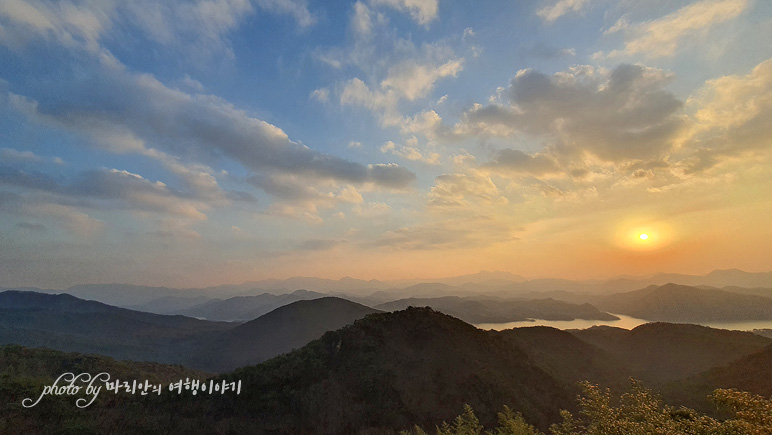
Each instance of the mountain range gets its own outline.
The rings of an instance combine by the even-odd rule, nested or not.
[[[211,372],[233,369],[242,365],[255,364],[304,345],[327,331],[337,329],[377,310],[340,298],[326,297],[311,301],[298,301],[282,306],[245,324],[207,321],[179,315],[170,316],[140,312],[80,299],[66,294],[54,295],[32,292],[6,291],[0,293],[0,344],[11,344],[106,355],[114,358],[182,364]]]
[[[167,316],[135,311],[108,305],[99,302],[83,300],[67,294],[52,295],[33,292],[7,291],[0,293],[0,344],[12,344],[107,355],[115,358],[175,363],[183,362],[182,356],[202,338],[232,328],[231,324],[220,322],[209,322],[182,316]]]
[[[212,371],[226,371],[213,379],[243,382],[241,395],[162,395],[158,397],[100,397],[102,412],[66,414],[68,403],[52,398],[53,417],[45,417],[46,407],[33,413],[11,412],[0,416],[0,428],[10,420],[33,433],[50,433],[66,421],[78,433],[188,433],[207,427],[226,433],[391,433],[418,425],[431,428],[458,415],[466,403],[473,407],[482,424],[491,425],[505,404],[543,430],[559,419],[559,409],[576,410],[577,380],[588,380],[619,391],[630,376],[642,379],[674,404],[700,404],[713,387],[750,387],[754,378],[768,374],[772,339],[745,332],[721,330],[688,324],[651,323],[629,330],[605,327],[566,331],[545,327],[518,328],[502,331],[485,331],[430,308],[411,308],[385,313],[343,299],[330,297],[293,302],[247,323],[206,322],[190,318],[139,313],[65,295],[0,292],[3,330],[15,328],[17,341],[33,331],[59,345],[59,327],[70,337],[107,340],[111,335],[119,341],[145,335],[145,340],[187,357],[187,364]],[[68,355],[46,350],[27,350],[15,346],[0,348],[0,391],[12,391],[15,398],[61,370],[82,369],[82,361],[91,361],[88,370],[123,370],[137,363]],[[201,377],[201,372],[156,365],[154,371]],[[99,315],[85,324],[100,327],[90,332],[78,322],[94,313]],[[756,393],[772,394],[767,382],[757,382]],[[31,372],[41,374],[32,385],[22,379]],[[162,339],[155,342],[150,331],[160,332]],[[35,371],[34,360],[49,368]],[[132,348],[114,344],[123,353]]]
[[[342,297],[370,305],[374,305],[399,299],[417,297],[462,296],[483,295],[510,298],[544,299],[549,297],[575,303],[593,302],[592,297],[637,290],[653,285],[661,286],[670,283],[693,286],[706,286],[741,293],[755,288],[763,296],[772,296],[772,271],[755,273],[732,269],[713,271],[705,275],[692,275],[669,273],[662,273],[645,276],[621,276],[609,279],[575,280],[544,278],[531,279],[505,272],[486,272],[447,278],[384,281],[374,280],[363,280],[347,277],[336,280],[308,277],[294,277],[282,280],[272,279],[202,288],[174,288],[119,284],[96,284],[78,285],[62,290],[27,288],[6,288],[1,290],[27,290],[52,294],[65,293],[85,299],[95,300],[112,305],[155,312],[154,308],[165,304],[170,306],[162,312],[168,314],[206,301],[201,299],[225,299],[238,296],[255,296],[265,294],[288,294],[300,289]]]

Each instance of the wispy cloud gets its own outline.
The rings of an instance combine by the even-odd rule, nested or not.
[[[384,78],[380,80],[377,86],[367,84],[359,78],[350,79],[343,86],[340,96],[340,104],[345,105],[358,106],[366,108],[378,115],[381,122],[384,126],[398,125],[403,119],[399,109],[399,102],[404,101],[413,101],[427,97],[437,81],[443,78],[456,76],[463,68],[464,58],[458,58],[449,50],[444,47],[436,45],[425,45],[419,54],[400,61],[389,67]]]
[[[18,96],[14,99],[24,101],[24,110],[35,119],[82,133],[92,138],[95,145],[116,152],[129,152],[149,155],[145,143],[152,142],[175,153],[184,154],[189,158],[197,151],[206,155],[217,155],[233,159],[253,171],[275,171],[303,176],[312,179],[332,179],[344,182],[367,183],[388,187],[407,187],[415,177],[411,172],[397,166],[369,166],[318,152],[291,140],[282,129],[252,116],[213,95],[188,94],[168,87],[150,75],[129,73],[121,69],[96,68],[92,76],[67,82],[63,93],[80,92],[81,98],[77,100],[61,100],[61,95],[41,93],[38,101]],[[107,104],[101,104],[103,95],[114,95]],[[187,143],[187,152],[179,148],[180,143]]]
[[[418,24],[427,25],[432,21],[436,19],[438,14],[438,0],[371,0],[371,4],[376,5],[382,5],[390,7],[401,12],[408,13]]]
[[[233,55],[228,36],[248,16],[254,13],[253,3],[248,0],[205,0],[187,1],[177,0],[160,3],[148,0],[141,0],[129,2],[107,2],[91,0],[77,0],[55,3],[33,0],[8,0],[0,4],[0,22],[3,26],[3,36],[0,43],[18,48],[34,37],[53,40],[67,47],[80,47],[95,53],[104,50],[103,39],[118,36],[115,32],[123,32],[126,27],[140,30],[146,37],[159,44],[187,52],[189,56],[197,57],[224,54]],[[255,4],[262,10],[276,14],[292,16],[302,29],[313,25],[316,20],[304,0],[256,0]]]
[[[559,0],[558,2],[552,5],[543,7],[535,13],[546,22],[550,23],[555,21],[566,14],[581,12],[590,2],[590,0]]]
[[[703,0],[684,7],[663,17],[638,24],[630,24],[624,16],[613,26],[604,33],[610,33],[621,31],[625,33],[625,46],[623,50],[610,53],[610,57],[621,54],[630,55],[640,54],[649,58],[674,56],[683,41],[690,39],[700,41],[700,36],[714,25],[734,19],[748,7],[748,0]]]

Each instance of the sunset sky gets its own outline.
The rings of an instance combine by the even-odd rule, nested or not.
[[[358,2],[285,0],[64,0],[60,1],[4,0],[0,2],[0,286],[66,287],[73,284],[110,282],[195,287],[291,275],[388,279],[450,276],[499,269],[531,277],[597,278],[659,272],[706,273],[715,268],[738,268],[752,272],[772,270],[772,2],[764,0],[556,0],[508,1],[364,0]]]

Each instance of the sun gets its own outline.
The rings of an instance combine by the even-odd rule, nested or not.
[[[658,220],[654,220],[646,222],[640,218],[635,220],[624,220],[619,222],[614,235],[615,243],[617,247],[627,250],[639,252],[651,252],[658,251],[670,245],[674,240],[674,229],[667,224]]]

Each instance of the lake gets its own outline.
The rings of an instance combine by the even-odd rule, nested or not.
[[[499,323],[482,323],[474,325],[481,329],[486,330],[490,329],[497,330],[511,329],[511,328],[535,326],[548,326],[563,330],[568,329],[584,329],[599,325],[604,325],[628,329],[632,329],[642,324],[649,323],[653,321],[633,317],[620,314],[610,313],[621,319],[612,321],[576,319],[568,321],[552,320],[534,319],[534,321],[522,321]],[[762,321],[710,322],[682,322],[697,324],[714,328],[747,331],[757,329],[772,329],[772,320],[764,320]]]

